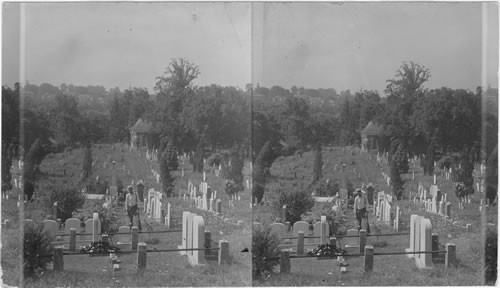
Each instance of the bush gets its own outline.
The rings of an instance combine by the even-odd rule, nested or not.
[[[252,271],[253,277],[261,277],[267,274],[272,273],[274,267],[279,264],[280,251],[278,247],[280,239],[276,234],[271,234],[269,229],[265,229],[261,230],[254,230],[252,240]]]
[[[73,187],[65,188],[67,187],[51,187],[50,189],[46,189],[46,191],[50,191],[44,199],[43,201],[48,211],[52,211],[54,202],[57,202],[57,218],[60,218],[63,223],[67,219],[72,217],[73,211],[75,211],[83,206],[85,202],[85,197],[77,188]]]
[[[453,162],[453,158],[452,157],[447,155],[447,156],[442,157],[437,163],[437,166],[442,170],[446,168],[447,170],[451,167],[452,167]]]
[[[77,218],[84,222],[89,219],[93,219],[93,213],[99,213],[99,218],[101,222],[101,232],[110,233],[118,231],[118,218],[115,207],[117,206],[112,204],[110,208],[104,208],[101,204],[95,203],[91,204],[87,201],[83,207],[74,211],[72,217]]]
[[[485,253],[485,259],[484,257],[485,265],[485,280],[487,285],[494,285],[496,281],[497,277],[497,265],[498,235],[497,230],[488,227],[486,232]]]
[[[219,166],[223,160],[223,156],[219,153],[213,153],[208,157],[207,162],[208,166],[212,167],[213,166]]]
[[[347,233],[347,228],[345,224],[345,221],[336,211],[332,210],[332,203],[316,203],[316,204],[310,214],[302,217],[302,220],[307,222],[311,224],[321,221],[321,216],[326,216],[327,221],[329,225],[330,236],[337,235],[343,235]]]
[[[242,185],[244,177],[243,174],[244,160],[242,156],[240,155],[239,148],[236,146],[231,149],[230,156],[230,161],[231,165],[228,179],[234,181],[235,184],[239,187],[241,186],[242,189],[236,192],[243,190],[243,185]]]
[[[225,185],[225,190],[226,194],[231,195],[233,195],[243,190],[244,188],[242,183],[236,183],[235,181],[231,180],[226,180]]]
[[[278,195],[277,199],[272,203],[273,210],[275,217],[281,217],[282,207],[286,204],[286,219],[292,225],[297,221],[301,220],[302,215],[308,211],[313,207],[315,202],[310,193],[305,191],[297,190],[285,190],[279,189],[274,192]]]
[[[43,257],[52,253],[52,247],[51,242],[43,230],[43,225],[33,223],[24,224],[23,256],[23,271],[25,276],[33,276],[42,270],[44,270],[49,263],[52,262],[51,257]]]

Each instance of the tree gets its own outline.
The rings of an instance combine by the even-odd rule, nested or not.
[[[422,86],[430,78],[430,73],[428,69],[423,66],[413,62],[407,63],[403,63],[393,79],[387,80],[387,85],[385,91],[387,98],[387,102],[385,112],[385,117],[383,117],[384,130],[387,131],[390,136],[398,139],[399,143],[408,148],[410,144],[414,139],[416,134],[410,120],[414,111],[418,99],[424,96],[427,90]]]
[[[78,102],[75,97],[67,95],[61,93],[56,96],[55,99],[56,104],[50,113],[50,128],[53,135],[54,135],[55,141],[65,146],[68,145],[74,145],[79,141],[85,139],[86,136],[83,132],[82,122],[82,118],[78,109]]]
[[[83,161],[83,175],[82,180],[87,179],[92,173],[92,161],[93,163],[92,156],[92,150],[90,141],[88,141],[85,146],[84,150]]]
[[[392,191],[396,198],[400,200],[404,191],[404,182],[401,177],[400,173],[404,173],[408,171],[408,162],[407,153],[405,150],[404,146],[400,144],[396,139],[393,143],[393,147],[397,147],[395,152],[393,152],[390,161],[390,170]]]
[[[54,203],[57,202],[57,218],[60,218],[62,222],[72,217],[73,216],[73,212],[82,207],[85,202],[85,196],[81,192],[74,184],[66,185],[64,187],[56,186],[53,181],[43,189],[49,192],[43,200],[44,206],[50,211],[52,211]]]
[[[307,103],[304,99],[296,97],[287,97],[285,101],[284,109],[281,116],[282,128],[284,128],[286,139],[285,141],[293,146],[301,147],[305,147],[308,142],[309,137],[309,131],[307,130],[308,124],[310,117],[309,111],[309,107]]]
[[[23,182],[24,193],[27,197],[30,201],[35,188],[36,179],[38,175],[39,171],[39,166],[41,163],[47,152],[42,146],[40,139],[37,139],[32,145],[30,149],[25,158],[23,169]]]
[[[359,142],[358,123],[359,125],[359,113],[357,113],[357,109],[353,108],[349,98],[345,97],[342,106],[340,116],[341,125],[340,140],[343,145],[355,144],[355,143]]]
[[[276,149],[279,145],[280,137],[280,127],[278,123],[273,119],[271,115],[267,115],[253,110],[252,129],[252,149],[253,153],[252,160],[256,160],[258,154],[267,143],[268,141],[270,146]]]
[[[273,192],[279,196],[272,204],[274,215],[281,218],[282,208],[286,204],[286,221],[289,221],[291,225],[297,221],[301,220],[301,216],[308,211],[313,207],[315,202],[310,193],[296,189],[292,190],[285,190],[280,188]]]
[[[272,154],[271,147],[271,143],[269,140],[262,148],[259,153],[255,162],[253,173],[252,198],[252,202],[257,201],[259,204],[262,200],[264,193],[266,178],[268,174],[268,170],[272,164],[273,159],[271,155]]]
[[[319,181],[322,177],[322,168],[323,164],[322,155],[322,148],[320,143],[317,143],[314,148],[314,155],[313,174],[313,182],[315,181]]]
[[[154,110],[152,119],[154,131],[160,135],[169,137],[175,139],[176,147],[180,148],[185,140],[189,138],[189,131],[184,126],[182,122],[181,116],[184,109],[186,100],[190,98],[195,93],[195,88],[193,82],[198,76],[200,72],[198,66],[185,59],[181,58],[179,59],[173,59],[167,67],[163,76],[156,77],[157,81],[154,88],[157,93],[156,109]]]
[[[391,161],[390,164],[390,169],[392,192],[396,199],[400,200],[402,196],[402,194],[404,190],[403,186],[404,182],[401,177],[397,166],[397,161]]]
[[[455,192],[458,198],[462,198],[467,195],[475,193],[473,188],[474,180],[473,173],[474,167],[473,156],[474,152],[471,148],[466,146],[460,154],[460,160],[455,162],[453,169],[452,178],[455,183],[457,183]]]
[[[162,153],[160,163],[160,169],[161,183],[163,192],[168,196],[166,197],[170,197],[172,196],[173,188],[173,181],[174,181],[170,173],[169,162],[169,156],[167,152],[168,151],[166,151]]]
[[[244,160],[240,152],[240,151],[239,147],[235,145],[231,150],[230,155],[230,163],[231,163],[229,176],[229,180],[232,180],[237,187],[240,186],[241,190],[238,191],[244,190],[243,189],[243,181],[244,179],[243,174]]]
[[[434,174],[434,170],[435,152],[435,142],[434,137],[428,147],[427,152],[425,156],[424,169],[424,175],[432,175]]]
[[[169,171],[174,171],[178,169],[177,149],[176,148],[172,140],[170,140],[167,145],[166,149],[164,151]]]
[[[193,158],[193,171],[196,172],[202,173],[203,171],[203,167],[204,147],[204,137],[202,136],[199,141]]]

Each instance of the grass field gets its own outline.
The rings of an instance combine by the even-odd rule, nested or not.
[[[403,199],[395,202],[401,209],[402,213],[400,231],[409,232],[409,219],[411,214],[418,214],[430,219],[433,226],[432,233],[438,233],[440,244],[455,243],[457,247],[458,268],[445,269],[442,264],[436,264],[433,270],[418,270],[413,261],[404,255],[386,256],[374,256],[374,270],[369,276],[363,273],[363,257],[348,257],[348,273],[341,275],[336,260],[317,260],[313,258],[291,259],[291,274],[287,275],[273,273],[266,279],[254,279],[254,285],[271,286],[374,286],[418,286],[483,285],[483,249],[484,238],[481,230],[490,222],[497,226],[497,206],[489,208],[480,213],[478,208],[480,200],[485,195],[477,192],[471,198],[471,204],[466,205],[464,210],[458,210],[458,200],[455,195],[453,183],[438,174],[437,181],[442,193],[448,193],[448,199],[452,204],[452,218],[447,220],[440,216],[426,212],[420,207],[409,202],[409,191],[417,192],[418,181],[428,188],[433,180],[431,176],[424,176],[419,168],[411,166],[410,173],[402,176],[405,181],[405,191]],[[355,188],[361,187],[362,183],[373,183],[379,191],[391,192],[380,172],[390,173],[388,167],[377,163],[376,155],[360,154],[358,149],[334,147],[328,147],[323,150],[323,176],[331,181],[339,181],[341,189],[345,189],[346,179],[352,182]],[[280,186],[284,189],[296,187],[305,189],[311,181],[313,162],[312,152],[307,152],[301,157],[297,155],[278,158],[271,168],[271,179],[266,188],[268,201],[273,202],[273,191]],[[402,251],[409,246],[409,236],[395,236],[379,239],[387,244],[384,248],[375,248],[375,252],[394,251]],[[254,206],[254,219],[268,225],[274,221],[270,205]],[[352,210],[345,210],[346,228],[355,228],[357,225]],[[382,233],[391,232],[391,228],[377,222],[371,213],[370,226],[376,226]],[[465,224],[472,224],[472,229],[467,233],[465,229]],[[375,237],[368,237],[368,244],[378,241]],[[411,181],[411,173],[415,169],[416,181]],[[347,164],[344,172],[341,167],[342,161]],[[341,193],[342,198],[347,197]]]
[[[20,245],[18,223],[22,216],[41,222],[50,212],[39,202],[24,203],[19,210],[16,204],[18,191],[10,191],[9,200],[2,202],[2,219],[9,219],[12,225],[10,229],[2,228],[2,280],[6,285],[32,287],[63,287],[162,286],[247,286],[251,284],[251,257],[249,253],[240,253],[243,249],[251,246],[251,224],[250,196],[247,190],[240,193],[241,200],[235,202],[235,207],[229,207],[229,197],[223,191],[224,181],[207,172],[207,180],[210,186],[217,191],[218,197],[223,200],[223,215],[217,218],[211,213],[193,208],[189,203],[177,198],[179,189],[187,189],[187,179],[191,179],[196,185],[203,175],[193,173],[189,165],[181,163],[179,170],[172,173],[175,178],[175,197],[166,200],[172,204],[172,220],[171,229],[181,229],[182,211],[191,211],[203,216],[207,230],[212,232],[212,240],[217,243],[219,239],[229,240],[232,264],[220,266],[216,263],[210,262],[206,265],[192,268],[185,257],[176,252],[147,253],[147,270],[141,275],[136,274],[137,260],[136,254],[125,255],[121,256],[121,270],[116,273],[113,278],[108,257],[64,256],[65,271],[57,273],[49,269],[38,278],[27,278],[21,284],[20,256],[22,252]],[[111,182],[112,175],[121,180],[125,186],[133,181],[144,180],[147,187],[160,191],[160,186],[154,178],[151,169],[160,170],[157,162],[146,160],[144,151],[129,151],[126,145],[116,144],[99,144],[93,146],[92,154],[94,162],[92,178],[98,176],[103,181]],[[38,186],[43,187],[49,181],[53,181],[59,185],[66,185],[78,182],[81,173],[82,149],[75,149],[69,153],[47,155],[40,168],[42,176]],[[140,234],[140,241],[157,244],[148,245],[148,249],[174,249],[181,244],[181,232],[165,234]],[[118,225],[128,225],[127,213],[118,205]],[[166,230],[162,224],[153,224],[153,230]],[[40,190],[37,195],[42,199],[46,191]],[[180,177],[182,166],[185,171],[185,178]],[[116,161],[114,170],[111,161]],[[239,226],[237,221],[243,221]],[[141,220],[145,219],[143,214]]]

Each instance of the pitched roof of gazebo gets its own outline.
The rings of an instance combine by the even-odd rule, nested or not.
[[[369,136],[374,136],[378,135],[383,131],[383,127],[377,124],[372,121],[370,121],[367,125],[360,133]]]
[[[142,133],[147,133],[151,131],[152,126],[149,122],[145,121],[143,121],[140,117],[135,124],[130,128],[130,131]]]

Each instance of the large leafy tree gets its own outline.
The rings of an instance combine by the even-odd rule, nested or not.
[[[153,121],[154,130],[162,137],[166,136],[173,140],[177,148],[181,147],[184,141],[189,140],[188,129],[182,125],[181,117],[180,116],[183,111],[186,101],[190,96],[194,94],[195,88],[193,83],[200,73],[198,66],[185,59],[181,58],[179,59],[173,59],[167,67],[163,75],[158,77],[154,89],[157,93],[157,98],[156,109],[154,113]]]
[[[386,112],[383,123],[386,131],[393,137],[397,139],[401,145],[408,147],[415,137],[414,130],[410,120],[416,104],[417,100],[425,95],[426,91],[423,85],[430,78],[430,71],[423,66],[413,62],[403,63],[397,72],[394,78],[387,80],[387,85],[385,91],[387,98]]]
[[[294,97],[287,97],[284,104],[284,109],[282,113],[281,124],[283,129],[285,133],[285,141],[289,144],[299,147],[304,147],[308,143],[309,133],[308,129],[307,129],[310,118],[309,110],[309,106],[306,101],[302,98]]]
[[[40,139],[36,139],[31,146],[31,147],[26,155],[23,168],[23,185],[24,193],[29,201],[31,199],[35,189],[35,185],[40,171],[39,166],[47,153],[47,149],[42,146]]]
[[[60,93],[55,98],[55,105],[50,114],[50,125],[52,134],[54,135],[55,141],[64,146],[73,145],[83,140],[85,136],[84,129],[82,124],[83,120],[78,109],[78,102],[75,97]]]

